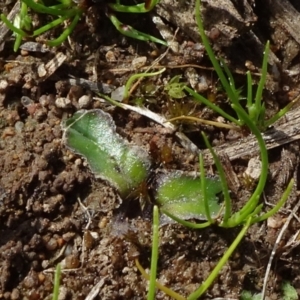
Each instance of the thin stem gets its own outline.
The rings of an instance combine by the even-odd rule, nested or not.
[[[167,42],[164,41],[155,37],[144,33],[135,29],[134,28],[119,21],[115,15],[110,13],[108,16],[111,21],[117,30],[124,35],[132,38],[144,41],[150,41],[161,44],[167,46]]]
[[[231,101],[237,105],[238,105],[238,98],[236,94],[228,81],[221,67],[214,54],[204,30],[200,14],[201,9],[200,8],[200,0],[196,0],[195,14],[199,32],[203,43],[209,57],[218,76],[227,94]]]
[[[231,201],[228,187],[224,170],[219,159],[208,140],[205,134],[202,131],[202,135],[206,146],[210,151],[213,157],[214,162],[218,171],[221,183],[223,195],[224,195],[225,211],[223,219],[222,224],[221,226],[226,227],[227,222],[231,215],[232,209]]]
[[[15,18],[18,18],[19,27],[22,31],[23,28],[28,29],[27,27],[29,27],[26,21],[27,15],[27,6],[26,4],[22,2],[21,9],[19,15]],[[16,32],[16,37],[14,45],[14,52],[17,52],[21,44],[23,37],[24,36],[17,33]],[[26,24],[25,26],[21,26],[24,24]]]
[[[159,238],[159,216],[158,207],[155,205],[153,208],[153,224],[152,245],[151,263],[150,272],[149,291],[148,293],[147,300],[154,300],[155,298],[156,282],[157,264],[158,258]]]
[[[122,5],[118,3],[110,3],[109,5],[114,11],[128,13],[144,13],[148,12],[153,9],[155,5],[160,1],[158,0],[152,0],[149,6],[145,5],[145,3],[141,3],[133,6],[130,6]]]
[[[201,95],[197,93],[189,87],[185,86],[184,89],[198,102],[202,103],[210,108],[221,115],[228,120],[234,123],[239,126],[241,125],[241,122],[237,119],[228,114],[218,106],[214,104]]]
[[[56,26],[60,25],[63,22],[69,18],[68,16],[63,16],[45,25],[34,31],[32,37],[40,35],[43,33],[51,29]]]
[[[265,128],[268,128],[270,126],[279,119],[283,116],[290,110],[293,105],[299,101],[300,97],[300,95],[299,95],[292,101],[282,109],[278,112],[272,117],[269,120],[265,121]]]
[[[212,285],[213,281],[215,280],[222,268],[228,261],[230,257],[237,247],[245,235],[251,224],[251,218],[248,218],[247,222],[246,223],[236,238],[225,253],[224,254],[216,266],[205,281],[196,291],[189,295],[187,299],[190,300],[197,300],[200,296],[204,294],[208,288]]]
[[[229,83],[231,89],[235,95],[238,100],[239,98],[239,93],[237,93],[237,90],[235,86],[235,82],[233,76],[224,60],[221,57],[220,59],[221,65],[224,70],[226,74],[228,79],[227,79]]]
[[[186,300],[186,298],[177,293],[161,284],[158,282],[156,282],[156,284],[157,288],[158,288],[169,296],[176,300]],[[140,264],[138,260],[139,259],[135,259],[135,262],[136,266],[144,278],[148,280],[151,278],[149,276],[144,269]]]
[[[212,220],[212,223],[207,221],[208,222],[200,223],[194,223],[187,221],[184,220],[179,218],[165,210],[161,209],[162,214],[163,213],[178,223],[186,227],[194,229],[200,229],[205,228],[215,223],[215,220]]]
[[[288,198],[291,192],[292,188],[294,184],[294,179],[291,179],[279,202],[270,210],[266,213],[261,216],[257,217],[252,220],[252,224],[263,221],[267,219],[279,211],[279,210],[284,204]]]
[[[81,16],[81,14],[79,13],[75,15],[74,18],[71,23],[70,26],[67,27],[59,37],[53,40],[47,41],[47,45],[52,46],[58,46],[64,42],[73,31],[79,20]]]
[[[181,116],[176,117],[166,120],[169,122],[173,122],[179,120],[188,120],[197,122],[202,123],[207,125],[211,125],[216,127],[230,129],[240,131],[241,129],[242,128],[232,125],[228,124],[204,119],[196,117],[183,115]]]
[[[260,149],[262,166],[261,164],[261,175],[257,186],[254,192],[251,197],[242,209],[238,212],[233,215],[228,222],[228,226],[233,227],[243,222],[255,208],[264,189],[266,183],[269,163],[268,162],[268,158],[267,149],[265,143],[259,130],[256,125],[252,122],[246,112],[233,104],[232,106],[234,110],[238,110],[246,124],[255,136],[257,140]]]
[[[58,300],[59,294],[60,280],[61,270],[61,266],[59,263],[56,267],[55,276],[54,275],[54,280],[53,295],[52,300]]]
[[[1,19],[3,22],[9,29],[17,34],[23,36],[21,37],[25,37],[29,35],[28,34],[19,28],[18,28],[11,23],[4,14],[1,14]]]
[[[210,211],[208,198],[207,195],[206,179],[205,174],[204,164],[203,157],[202,153],[200,153],[199,158],[200,177],[201,192],[203,199],[206,216],[207,220],[209,223],[213,223],[213,222]]]
[[[247,105],[248,113],[250,116],[250,112],[249,111],[253,104],[253,100],[252,96],[253,98],[252,89],[252,77],[250,72],[248,70],[247,73],[247,101]]]
[[[58,16],[63,15],[73,16],[74,15],[78,12],[78,8],[74,8],[67,10],[62,10],[50,8],[44,5],[42,5],[33,1],[34,0],[23,0],[21,1],[25,3],[29,6],[28,7],[32,8],[35,12],[47,14]]]
[[[255,98],[255,105],[257,113],[256,123],[259,119],[260,118],[260,114],[262,110],[262,93],[265,85],[267,73],[267,66],[268,62],[269,50],[270,43],[271,42],[267,41],[264,52],[262,67],[262,72],[260,80],[258,86]],[[263,122],[264,122],[264,120],[260,120]]]
[[[156,72],[148,73],[140,73],[132,75],[127,81],[125,86],[124,97],[122,98],[127,99],[128,99],[129,95],[129,92],[130,88],[134,81],[140,78],[147,77],[155,76],[163,73],[166,69],[164,68]]]
[[[124,105],[123,103],[119,102],[104,94],[95,92],[98,96],[104,99],[113,105],[117,107],[119,107],[125,110],[127,109]]]

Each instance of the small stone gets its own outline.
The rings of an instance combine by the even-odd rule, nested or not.
[[[131,63],[134,68],[137,69],[142,67],[145,66],[145,65],[147,61],[147,57],[143,56],[141,57],[139,57],[132,60],[132,63]]]
[[[71,103],[70,99],[62,97],[60,97],[56,99],[55,102],[56,107],[61,108],[66,108],[71,107]]]
[[[79,157],[78,159],[76,159],[74,163],[75,163],[76,166],[81,166],[82,165],[82,161]]]
[[[24,127],[24,123],[20,121],[17,121],[15,124],[15,130],[17,133],[21,133]]]
[[[18,289],[14,288],[12,291],[11,296],[11,300],[15,300],[20,299],[20,293]]]
[[[5,91],[8,86],[8,84],[7,80],[0,80],[0,91]]]
[[[79,267],[80,263],[79,258],[78,260],[77,256],[70,254],[72,255],[67,256],[65,259],[65,268],[68,269],[75,269]]]
[[[117,101],[121,102],[123,100],[125,92],[125,86],[121,86],[117,88],[111,93],[111,98]]]
[[[91,104],[92,100],[92,99],[91,95],[84,95],[80,97],[78,101],[78,104],[79,108],[86,108]]]
[[[29,272],[28,276],[25,277],[23,282],[23,286],[27,289],[31,289],[37,286],[38,284],[38,278],[37,273],[34,272],[34,271],[30,271],[32,272]]]
[[[260,178],[261,172],[261,162],[259,158],[257,157],[253,158],[251,158],[248,163],[248,166],[244,174],[245,177],[249,177],[255,182]]]
[[[45,95],[43,95],[39,98],[39,102],[43,107],[47,107],[49,105],[49,101],[47,95],[43,94]]]
[[[34,101],[30,98],[26,96],[22,96],[21,98],[21,102],[24,107],[27,107],[34,104]]]
[[[56,250],[58,245],[57,244],[57,240],[55,238],[51,238],[46,245],[47,250],[52,251]]]
[[[39,65],[38,70],[38,75],[39,77],[43,77],[47,75],[47,71],[44,64],[40,64],[42,65]]]
[[[105,55],[107,61],[110,62],[116,62],[117,60],[115,56],[113,51],[109,50]]]

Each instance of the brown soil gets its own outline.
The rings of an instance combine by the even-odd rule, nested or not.
[[[51,299],[55,266],[62,263],[60,299],[85,299],[97,284],[99,288],[93,299],[146,299],[147,282],[136,268],[135,257],[149,271],[151,251],[151,203],[141,208],[139,199],[121,199],[109,184],[95,178],[82,158],[74,154],[62,144],[61,122],[79,109],[101,108],[113,116],[120,134],[131,142],[148,150],[153,160],[153,176],[171,170],[193,171],[198,169],[197,156],[181,146],[174,134],[146,117],[114,107],[106,102],[90,98],[83,104],[81,96],[97,96],[86,86],[80,86],[79,78],[118,87],[123,85],[131,75],[140,71],[166,50],[162,47],[130,39],[120,35],[105,16],[102,6],[95,5],[88,10],[68,42],[59,48],[53,48],[44,53],[23,50],[13,54],[13,39],[7,40],[0,54],[0,240],[0,299]],[[268,183],[263,199],[265,212],[278,201],[291,178],[295,178],[295,187],[283,210],[269,221],[253,225],[204,298],[238,299],[243,289],[257,293],[261,292],[267,265],[278,234],[291,210],[298,203],[299,143],[295,141],[269,150],[270,164]],[[186,297],[194,291],[207,277],[241,228],[225,229],[214,227],[203,230],[191,230],[177,224],[168,224],[160,227],[160,240],[158,270],[158,281]],[[284,43],[278,38],[279,30],[272,21],[277,20],[276,26],[287,27],[272,15],[272,0],[266,4],[254,6],[251,27],[244,26],[238,36],[232,36],[228,43],[222,45],[222,39],[214,44],[215,50],[226,57],[241,86],[245,85],[245,60],[251,60],[254,74],[258,65],[248,54],[250,45],[257,49],[258,45],[248,38],[250,29],[264,42],[271,38],[272,49],[278,59],[275,64],[280,72],[279,77],[275,77],[270,69],[269,87],[265,92],[268,116],[272,114],[297,95],[298,74],[291,76],[285,69],[292,71],[299,67],[299,44],[287,31]],[[182,46],[179,54],[170,52],[160,61],[160,65],[169,66],[163,75],[144,80],[138,87],[129,101],[133,106],[140,98],[149,109],[168,117],[191,113],[195,116],[217,119],[214,114],[187,97],[179,100],[169,99],[163,85],[176,75],[182,75],[184,82],[186,68],[179,65],[194,64],[204,67],[196,72],[208,83],[201,91],[226,109],[227,102],[203,52],[194,41],[194,36],[185,34],[181,27],[177,39]],[[288,280],[300,295],[300,266],[298,230],[300,226],[297,219],[293,218],[279,243],[267,285],[267,299],[281,299],[281,283]],[[190,123],[177,123],[179,130],[185,133],[199,148],[203,148],[200,131],[205,130],[214,145],[229,143],[233,139],[241,138],[234,133],[207,126]],[[250,155],[228,163],[239,184],[231,186],[234,207],[240,207],[255,185],[243,177],[249,159]],[[132,25],[152,34],[159,35],[148,15],[139,15],[129,19]],[[39,70],[60,52],[67,56],[62,65],[54,70],[54,74],[40,76]],[[137,65],[137,58],[145,58],[146,62],[140,69]],[[162,292],[158,291],[155,299],[170,299]],[[181,26],[171,19],[167,20],[171,27]],[[4,10],[7,14],[13,6],[9,2]],[[78,85],[71,85],[69,78],[75,78]],[[238,52],[241,43],[248,51]],[[149,179],[149,190],[156,189]],[[300,8],[295,5],[295,9],[300,19]],[[245,11],[244,20],[251,21]],[[213,165],[207,172],[214,173]],[[58,98],[70,100],[61,103]],[[289,48],[283,46],[289,43]]]

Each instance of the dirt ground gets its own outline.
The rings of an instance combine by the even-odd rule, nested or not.
[[[117,108],[103,100],[95,99],[95,90],[103,88],[105,92],[123,85],[131,75],[146,69],[167,48],[127,38],[118,33],[105,15],[103,3],[91,5],[67,42],[59,48],[28,50],[28,46],[17,53],[13,52],[13,39],[8,37],[2,45],[0,55],[0,293],[0,299],[51,299],[54,271],[57,264],[62,263],[60,299],[106,299],[145,299],[147,294],[147,282],[138,271],[134,261],[137,257],[144,268],[149,271],[151,251],[151,203],[141,210],[140,199],[120,199],[117,193],[107,182],[95,179],[83,158],[73,153],[63,145],[61,122],[80,109],[100,108],[111,114],[117,126],[118,133],[132,143],[145,148],[152,157],[152,177],[171,170],[194,171],[198,168],[197,155],[181,145],[174,133],[144,116]],[[271,56],[267,89],[265,93],[267,115],[272,115],[299,94],[299,38],[295,33],[297,26],[289,23],[300,19],[300,7],[297,1],[283,1],[287,5],[285,13],[278,13],[281,4],[277,1],[241,1],[237,3],[223,0],[217,5],[204,0],[205,25],[215,51],[226,59],[241,87],[245,86],[245,70],[258,73],[262,58],[262,47],[269,38],[271,42]],[[295,187],[283,210],[270,220],[252,226],[235,252],[203,299],[239,299],[242,289],[256,293],[261,292],[268,262],[277,237],[291,211],[299,201],[299,143],[296,137],[292,142],[269,149],[270,168],[267,187],[262,200],[265,212],[279,200],[290,179],[295,178]],[[211,119],[218,117],[188,97],[178,100],[170,98],[163,87],[174,75],[182,75],[182,79],[226,109],[228,104],[203,49],[190,29],[195,25],[193,16],[182,18],[177,16],[191,9],[193,2],[186,8],[176,8],[182,2],[161,1],[155,13],[161,15],[173,32],[179,28],[176,38],[179,46],[178,54],[170,50],[159,62],[159,66],[166,66],[167,70],[161,75],[142,81],[129,100],[130,105],[141,103],[151,110],[168,118],[185,114]],[[225,229],[213,227],[203,230],[191,230],[177,224],[166,224],[160,227],[160,240],[158,270],[158,281],[186,297],[194,291],[207,277],[241,228]],[[266,299],[282,299],[281,284],[286,280],[300,293],[299,219],[296,212],[279,242],[267,283]],[[182,122],[176,124],[200,150],[204,148],[200,131],[206,131],[214,146],[226,145],[242,137],[231,131],[192,123]],[[227,161],[238,183],[231,187],[234,204],[238,208],[255,187],[245,179],[244,173],[251,155]],[[119,17],[141,30],[159,36],[159,32],[151,20],[152,14]],[[46,63],[63,55],[62,63],[50,72]],[[197,83],[191,82],[186,69],[196,64]],[[10,12],[14,3],[8,2],[0,8],[6,14]],[[171,299],[159,290],[155,299]],[[95,285],[99,290],[93,297],[90,293]],[[147,189],[155,189],[150,177]],[[214,166],[208,166],[208,172],[214,174]],[[234,7],[219,8],[230,2]],[[46,38],[59,32],[54,30]]]

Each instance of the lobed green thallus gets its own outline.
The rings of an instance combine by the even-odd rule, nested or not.
[[[197,177],[188,176],[180,172],[172,172],[168,174],[160,177],[156,193],[156,200],[158,205],[160,205],[160,211],[165,214],[171,216],[171,215],[183,220],[192,219],[207,220],[203,195],[201,192],[200,183],[200,179]],[[209,217],[215,218],[219,215],[221,208],[217,195],[222,191],[221,181],[217,178],[206,178],[205,188],[206,192],[206,197],[208,198],[210,214]]]
[[[85,157],[89,165],[95,176],[106,180],[117,189],[122,197],[126,197],[132,194],[147,178],[150,174],[151,159],[147,153],[137,146],[131,145],[116,132],[116,127],[111,116],[99,109],[94,109],[89,111],[83,110],[77,112],[69,119],[64,122],[62,126],[64,131],[63,140],[66,145],[73,151]],[[199,190],[199,178],[188,176],[178,172],[174,172],[160,178],[159,180],[156,199],[162,210],[170,213],[176,217],[186,219],[196,218],[197,219],[205,219],[206,214],[203,204],[203,199]],[[216,178],[206,178],[207,183],[206,188],[212,215],[218,215],[220,208],[216,194],[221,192],[220,181]]]
[[[148,175],[150,167],[150,160],[146,152],[135,146],[130,145],[116,133],[116,127],[110,115],[99,109],[88,111],[82,110],[75,113],[73,117],[69,119],[63,124],[64,132],[63,140],[70,149],[86,158],[95,176],[106,180],[118,190],[121,196],[126,197],[144,181]]]

